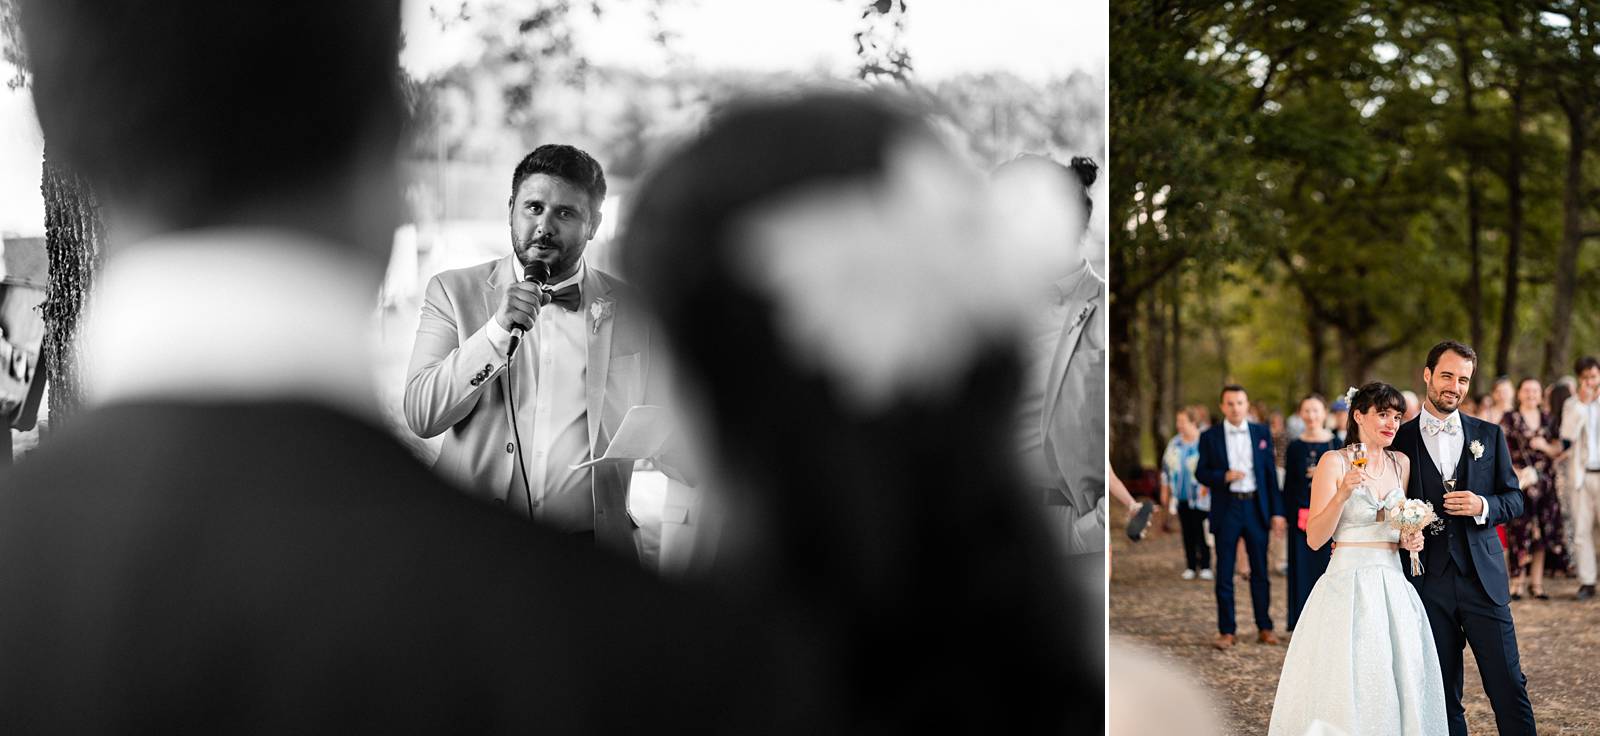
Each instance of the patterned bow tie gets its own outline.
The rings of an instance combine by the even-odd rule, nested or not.
[[[544,292],[552,297],[551,303],[560,306],[570,312],[575,312],[579,309],[581,296],[579,284],[572,284],[557,290],[544,289]]]
[[[1240,428],[1229,425],[1226,429],[1227,433],[1231,435],[1235,434],[1242,435],[1248,435],[1248,427]]]
[[[1455,435],[1459,430],[1458,425],[1452,421],[1436,421],[1425,423],[1424,428],[1429,436],[1436,436],[1442,432],[1451,435]]]

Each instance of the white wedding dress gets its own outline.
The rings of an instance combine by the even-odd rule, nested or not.
[[[1439,659],[1423,603],[1407,578],[1398,551],[1373,547],[1337,546],[1328,567],[1313,588],[1293,634],[1281,674],[1269,728],[1269,736],[1303,736],[1315,727],[1332,726],[1353,736],[1447,736],[1448,728]],[[1390,489],[1379,496],[1367,486],[1358,487],[1344,505],[1332,540],[1339,542],[1398,542],[1400,532],[1377,518],[1377,510],[1405,498],[1392,454],[1384,464],[1383,474],[1368,483]],[[1341,452],[1323,456],[1348,463],[1348,456]]]

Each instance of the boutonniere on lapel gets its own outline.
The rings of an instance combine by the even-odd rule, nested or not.
[[[1485,449],[1482,443],[1477,440],[1473,440],[1469,447],[1475,461],[1476,460],[1481,459]]]
[[[1091,305],[1085,305],[1077,315],[1074,321],[1074,327],[1078,324],[1084,322],[1089,316],[1092,308]]]
[[[597,299],[591,303],[590,312],[593,334],[598,334],[600,328],[603,322],[612,316],[613,312],[613,304],[610,300],[602,299]]]

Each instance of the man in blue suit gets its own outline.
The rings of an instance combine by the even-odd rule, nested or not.
[[[1470,645],[1501,736],[1535,734],[1536,728],[1516,640],[1505,560],[1495,526],[1523,515],[1526,504],[1501,427],[1458,412],[1461,399],[1468,395],[1477,357],[1471,347],[1448,339],[1431,349],[1422,375],[1428,396],[1423,413],[1400,427],[1392,447],[1412,459],[1407,497],[1429,500],[1445,522],[1442,532],[1426,535],[1422,554],[1423,574],[1411,578],[1427,611],[1441,665],[1450,736],[1467,735],[1463,704],[1463,647]]]
[[[1225,421],[1203,432],[1199,440],[1199,459],[1195,472],[1198,482],[1213,490],[1210,523],[1215,538],[1217,563],[1215,588],[1218,605],[1218,637],[1213,645],[1225,651],[1235,643],[1235,611],[1233,578],[1239,538],[1243,538],[1253,574],[1249,580],[1258,641],[1271,645],[1279,644],[1269,612],[1270,594],[1268,551],[1268,528],[1281,537],[1286,531],[1284,508],[1274,462],[1274,452],[1269,430],[1264,425],[1248,422],[1249,398],[1244,387],[1230,384],[1221,389],[1221,407]]]

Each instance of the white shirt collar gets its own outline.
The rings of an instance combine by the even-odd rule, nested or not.
[[[1086,258],[1080,258],[1077,264],[1072,267],[1069,272],[1053,283],[1059,299],[1065,299],[1090,272],[1090,264]]]
[[[350,248],[322,242],[308,234],[272,229],[228,228],[169,233],[113,251],[103,270],[85,322],[86,400],[92,405],[146,399],[186,401],[308,399],[371,418],[379,416],[373,384],[373,319],[380,273],[355,261]]]
[[[1223,423],[1226,431],[1231,432],[1241,432],[1248,433],[1248,419],[1242,423],[1235,425],[1224,418]]]

